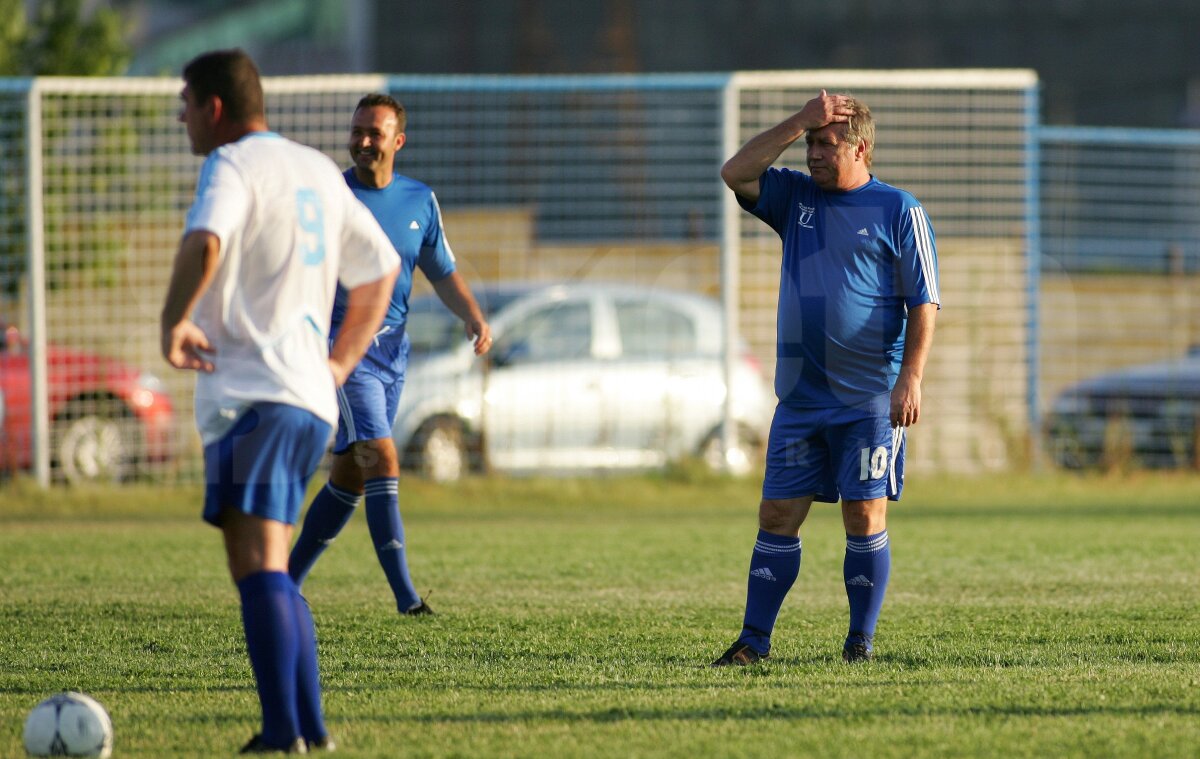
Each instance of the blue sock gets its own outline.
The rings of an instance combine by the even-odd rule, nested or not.
[[[890,553],[888,537],[886,530],[871,536],[848,536],[844,564],[844,576],[850,612],[849,636],[863,636],[869,646],[874,633],[886,590],[890,569]]]
[[[296,693],[297,654],[298,646],[294,601],[295,585],[288,575],[282,572],[258,572],[245,577],[237,583],[241,599],[241,607],[248,652],[262,709],[263,722],[261,734],[264,742],[273,747],[286,747],[300,735]]]
[[[297,700],[300,735],[308,741],[316,741],[326,736],[327,732],[323,719],[314,622],[308,604],[296,588],[293,594],[294,609],[296,617],[298,644],[297,673]]]
[[[759,529],[750,565],[744,621],[739,641],[749,645],[761,654],[769,654],[771,634],[784,599],[798,576],[801,560],[801,542],[799,538],[775,535]]]
[[[404,529],[398,505],[398,479],[394,477],[383,477],[367,480],[365,484],[366,517],[371,537],[376,549],[377,556],[394,594],[398,610],[403,613],[421,603],[410,578],[406,558]]]
[[[292,549],[289,559],[289,574],[299,588],[307,575],[323,551],[337,536],[351,517],[359,501],[359,495],[341,490],[328,481],[314,499],[307,512],[300,535]]]

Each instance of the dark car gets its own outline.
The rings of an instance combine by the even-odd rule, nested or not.
[[[132,477],[143,464],[169,460],[173,455],[174,409],[161,381],[152,374],[109,357],[49,344],[46,350],[50,448],[53,473],[67,482],[118,481]],[[0,426],[0,470],[10,471],[27,469],[33,466],[32,399],[28,343],[14,326],[0,324],[4,344],[0,345],[0,394],[4,409]]]
[[[1065,390],[1055,399],[1045,424],[1049,452],[1059,465],[1069,468],[1106,468],[1126,465],[1148,468],[1194,468],[1200,465],[1200,449],[1197,444],[1200,433],[1200,348],[1194,348],[1188,355],[1182,358],[1131,367],[1087,379]]]

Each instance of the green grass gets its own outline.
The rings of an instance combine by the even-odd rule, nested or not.
[[[344,757],[440,756],[915,757],[1193,757],[1200,742],[1200,478],[1148,476],[1129,479],[990,478],[957,480],[914,477],[891,519],[893,574],[871,665],[848,667],[838,660],[846,613],[841,567],[844,539],[835,507],[817,507],[804,531],[803,571],[780,616],[771,662],[754,669],[711,670],[703,666],[731,643],[739,628],[757,501],[757,483],[729,481],[678,471],[661,477],[566,481],[471,481],[448,489],[406,480],[402,494],[413,573],[420,590],[433,589],[434,618],[398,618],[360,516],[320,562],[305,587],[317,620],[328,720]],[[218,533],[199,521],[196,489],[40,490],[20,482],[0,486],[0,757],[20,757],[23,716],[43,696],[61,689],[86,690],[105,704],[115,719],[117,757],[228,756],[257,728],[257,704],[241,637],[236,594],[226,575]]]

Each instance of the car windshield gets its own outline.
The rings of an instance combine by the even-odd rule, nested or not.
[[[461,344],[465,340],[462,322],[434,294],[415,298],[410,302],[406,328],[411,344],[410,352],[414,354],[424,354],[448,351]],[[475,292],[476,298],[487,319],[491,319],[511,302],[522,295],[522,291],[503,291],[484,289]]]

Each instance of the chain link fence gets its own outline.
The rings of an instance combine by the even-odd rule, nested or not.
[[[1200,468],[1200,262],[1200,131],[1049,128],[1041,130],[1042,153],[1040,190],[1043,249],[1041,272],[1041,406],[1050,461],[1069,468]]]
[[[768,381],[773,369],[779,241],[767,227],[738,209],[718,178],[719,166],[741,143],[792,113],[820,88],[853,92],[871,105],[878,127],[874,172],[885,181],[912,191],[928,209],[937,233],[944,304],[926,383],[923,422],[911,431],[910,469],[965,472],[1026,466],[1062,447],[1043,433],[1062,390],[1108,368],[1186,353],[1198,325],[1191,285],[1197,269],[1197,145],[1174,136],[1165,147],[1138,135],[1038,128],[1036,76],[1028,71],[815,71],[754,74],[563,77],[269,77],[265,82],[271,128],[326,152],[343,166],[350,113],[363,93],[387,90],[405,103],[410,121],[397,169],[434,187],[461,271],[478,289],[498,282],[627,283],[663,292],[681,291],[724,299],[726,329],[739,334]],[[5,417],[0,464],[6,471],[30,470],[47,481],[140,476],[168,482],[200,479],[200,447],[191,422],[192,376],[168,370],[158,354],[158,311],[199,166],[178,119],[180,81],[168,79],[43,79],[0,81],[0,317],[7,331],[2,362]],[[803,168],[803,147],[787,151],[780,163]],[[418,276],[417,295],[430,289]]]

